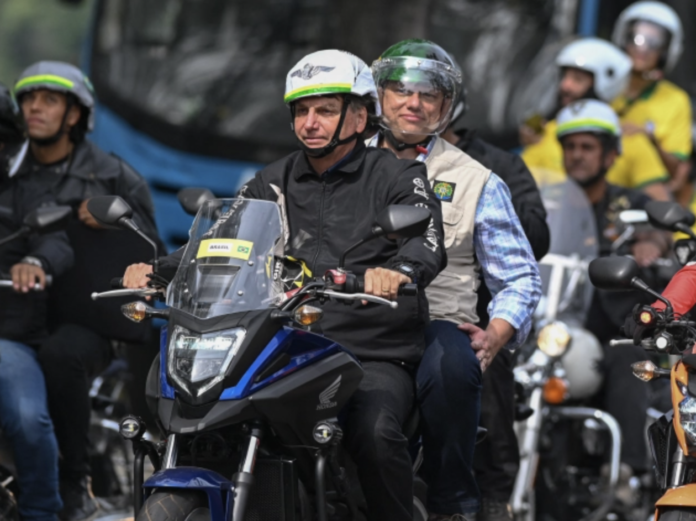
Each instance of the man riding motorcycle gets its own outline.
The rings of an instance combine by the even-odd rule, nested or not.
[[[46,325],[47,301],[45,291],[34,291],[33,287],[36,283],[44,290],[47,275],[58,276],[72,266],[73,254],[65,232],[54,232],[46,235],[17,239],[0,247],[0,273],[3,278],[11,277],[14,289],[1,289],[0,322],[0,426],[13,451],[19,488],[18,504],[20,516],[26,520],[55,521],[62,506],[58,482],[58,448],[52,422],[48,411],[46,386],[37,355],[38,348],[47,335]],[[44,204],[53,204],[53,198],[22,185],[14,175],[17,158],[25,148],[25,129],[19,108],[7,89],[0,85],[0,240],[20,229],[24,218],[29,212]]]
[[[604,256],[612,254],[612,243],[618,236],[618,216],[625,209],[643,209],[650,198],[643,193],[611,184],[607,179],[607,172],[621,152],[622,140],[618,117],[609,105],[596,100],[581,100],[570,104],[559,113],[557,131],[558,138],[563,148],[564,165],[569,177],[582,188],[595,211],[600,255]],[[608,347],[608,342],[618,332],[627,310],[631,309],[638,297],[633,293],[618,294],[595,290],[587,321],[586,328],[593,333],[604,347],[605,355],[603,369],[605,376],[600,398],[604,409],[617,419],[623,433],[622,450],[622,462],[630,467],[624,474],[645,471],[646,451],[643,433],[648,405],[647,389],[631,373],[630,364],[644,359],[644,350],[635,346]],[[646,267],[669,250],[669,237],[662,232],[650,231],[638,235],[636,240],[630,247],[630,252],[641,266]]]
[[[677,195],[686,186],[690,168],[689,161],[692,150],[691,132],[692,114],[689,96],[683,89],[664,79],[664,75],[674,68],[681,55],[683,43],[683,29],[679,17],[673,8],[661,2],[651,1],[641,1],[631,5],[622,12],[615,25],[612,38],[615,44],[625,50],[633,61],[630,82],[624,93],[613,101],[612,106],[619,115],[624,136],[640,135],[646,137],[657,150],[665,168],[672,178],[670,186]]]
[[[622,92],[628,81],[631,68],[630,58],[625,53],[609,42],[596,38],[583,38],[569,44],[559,53],[556,62],[561,71],[558,95],[558,110],[579,99],[598,99],[609,103]],[[644,135],[635,134],[622,140],[623,151],[607,174],[608,181],[622,187],[640,189],[654,199],[668,201],[669,195],[664,184],[669,178],[657,152]],[[523,128],[522,135],[526,137],[522,158],[538,181],[551,182],[564,176],[562,151],[556,136],[557,121],[554,119],[545,124],[541,135],[537,135]]]
[[[286,255],[302,260],[316,277],[337,266],[340,254],[368,231],[375,215],[390,204],[418,205],[430,210],[433,217],[426,235],[396,243],[387,239],[370,242],[347,256],[347,269],[365,277],[365,292],[394,300],[400,284],[414,282],[424,289],[445,264],[440,203],[429,186],[424,166],[414,161],[400,161],[389,152],[365,147],[361,138],[370,118],[378,115],[377,94],[370,70],[360,59],[344,51],[326,50],[313,53],[300,60],[288,73],[284,100],[290,109],[292,126],[302,149],[262,169],[239,192],[238,197],[270,200],[280,204],[290,230]],[[328,302],[324,307],[322,328],[325,335],[352,350],[362,362],[366,374],[346,410],[344,443],[356,464],[371,520],[412,520],[413,480],[407,440],[401,429],[414,404],[413,372],[422,355],[428,306],[423,290],[418,299],[400,299],[398,310]],[[123,283],[128,288],[144,287],[153,266],[140,264],[127,268]],[[182,250],[162,259],[160,274],[178,266]]]
[[[474,455],[474,464],[476,479],[482,498],[481,510],[477,517],[478,521],[498,521],[512,518],[507,504],[512,494],[520,460],[518,441],[514,428],[515,420],[515,388],[513,351],[501,350],[483,375],[483,387],[481,397],[481,415],[480,424],[488,430],[484,440],[477,445]],[[536,259],[540,260],[549,251],[550,237],[549,228],[546,221],[546,213],[538,188],[532,175],[520,157],[496,147],[476,136],[475,130],[464,128],[455,131],[455,125],[468,108],[464,89],[454,111],[449,128],[440,136],[498,175],[510,189],[512,203]],[[493,298],[482,279],[478,291],[477,313],[480,320],[479,327],[484,328],[488,325],[488,306]]]
[[[472,462],[480,402],[481,376],[501,348],[521,345],[530,330],[532,314],[540,296],[540,279],[532,250],[512,206],[508,189],[496,175],[439,136],[448,126],[462,86],[461,71],[449,54],[435,43],[424,40],[407,40],[390,46],[372,66],[380,97],[383,130],[370,141],[372,145],[391,150],[400,158],[424,162],[436,197],[442,202],[448,266],[427,289],[432,322],[427,331],[427,348],[417,374],[418,395],[423,421],[424,461],[422,471],[428,486],[428,506],[432,519],[449,519],[462,514],[470,518],[479,508],[479,495],[472,472]],[[474,325],[479,321],[476,311],[479,267],[493,296],[488,327],[483,330]]]
[[[89,478],[88,433],[91,408],[89,393],[90,380],[106,368],[112,357],[112,346],[105,328],[119,315],[101,315],[89,298],[92,280],[131,249],[130,242],[122,247],[107,239],[117,232],[104,232],[87,209],[88,198],[99,195],[120,195],[132,206],[136,223],[151,237],[157,237],[152,204],[145,180],[119,159],[102,151],[84,137],[94,125],[94,99],[91,84],[78,68],[66,63],[45,61],[32,65],[21,74],[14,91],[27,123],[29,150],[15,177],[18,183],[26,190],[49,195],[59,203],[72,206],[76,217],[66,229],[75,255],[75,267],[55,282],[50,303],[51,335],[44,342],[39,354],[48,387],[49,405],[61,453],[61,493],[65,507],[61,515],[62,519],[84,519],[94,514],[98,507],[90,491]],[[134,260],[129,259],[119,265],[120,269]]]

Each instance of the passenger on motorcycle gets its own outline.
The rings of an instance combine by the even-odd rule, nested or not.
[[[569,177],[581,187],[595,210],[600,256],[612,254],[612,243],[618,236],[618,217],[623,210],[643,208],[650,198],[642,192],[613,185],[607,181],[607,172],[622,151],[621,129],[617,115],[607,104],[594,100],[582,100],[571,103],[558,114],[557,136],[563,148],[564,165]],[[643,433],[648,405],[647,388],[631,374],[630,363],[645,359],[643,348],[632,346],[608,347],[609,340],[617,335],[626,314],[640,297],[637,292],[613,293],[595,290],[586,326],[604,346],[605,356],[602,369],[605,373],[599,398],[602,408],[616,418],[622,430],[622,461],[634,472],[646,471],[646,447]],[[650,231],[638,235],[629,251],[642,267],[647,267],[668,251],[670,239],[664,232]]]
[[[613,42],[626,51],[632,60],[632,69],[628,88],[611,104],[620,116],[623,135],[630,136],[638,134],[649,139],[658,152],[665,169],[671,177],[670,187],[677,195],[685,187],[690,194],[690,187],[686,187],[690,166],[689,161],[692,150],[691,132],[692,112],[689,96],[683,89],[664,79],[664,75],[674,68],[681,55],[683,43],[683,28],[677,12],[665,3],[653,1],[641,1],[631,5],[622,12],[615,25],[613,33]]]
[[[628,82],[631,69],[631,59],[613,44],[597,38],[583,38],[567,45],[559,54],[556,60],[562,74],[558,89],[557,111],[580,99],[597,99],[609,103],[624,90]],[[614,162],[607,174],[607,179],[610,183],[627,188],[641,189],[653,199],[668,200],[669,195],[664,183],[670,179],[657,152],[644,134],[633,134],[622,139],[622,154]],[[556,136],[557,120],[552,119],[544,125],[541,135],[524,126],[521,131],[521,141],[525,147],[521,156],[539,182],[552,182],[557,178],[561,179],[564,175],[562,151]]]
[[[31,288],[37,283],[44,289],[47,275],[57,276],[69,269],[73,262],[73,253],[64,231],[45,235],[33,235],[23,239],[17,239],[0,247],[0,277],[13,279],[14,289],[0,289],[0,425],[3,435],[9,442],[13,452],[19,487],[18,505],[21,519],[55,521],[62,507],[58,482],[58,447],[47,405],[46,386],[37,355],[38,348],[47,335],[46,325],[47,299],[45,291],[35,291]],[[25,149],[25,129],[20,110],[6,88],[0,85],[0,240],[21,229],[24,217],[42,204],[55,204],[52,196],[22,185],[15,176],[17,160]],[[8,505],[3,503],[0,507],[4,513]]]
[[[395,300],[399,285],[413,281],[424,289],[446,264],[440,204],[427,181],[425,166],[414,161],[401,161],[387,151],[364,147],[362,137],[369,120],[378,114],[377,93],[369,67],[358,58],[344,51],[324,50],[306,56],[288,72],[284,99],[290,109],[292,126],[302,149],[266,167],[242,188],[237,196],[278,202],[290,226],[287,255],[304,260],[314,276],[321,276],[329,269],[336,268],[341,253],[369,230],[376,214],[391,204],[418,205],[429,209],[434,217],[425,236],[397,242],[387,240],[373,241],[347,256],[347,269],[365,277],[365,293]],[[425,346],[424,332],[429,313],[423,290],[418,299],[401,299],[397,311],[382,307],[326,303],[321,327],[325,335],[353,351],[361,361],[366,374],[345,412],[345,445],[356,464],[371,520],[411,520],[413,516],[413,480],[407,440],[401,429],[415,403],[414,373]],[[153,267],[141,264],[127,268],[123,285],[130,288],[144,287]],[[161,260],[161,275],[178,266],[182,250]]]
[[[98,507],[91,493],[89,484],[88,435],[91,407],[89,395],[90,381],[107,366],[112,357],[112,345],[105,331],[113,320],[123,320],[116,312],[110,316],[89,300],[95,277],[114,272],[109,270],[131,247],[119,247],[111,237],[119,232],[105,232],[89,212],[86,204],[90,197],[101,195],[120,195],[132,206],[136,223],[151,237],[157,237],[152,204],[145,180],[118,158],[103,151],[84,137],[94,125],[94,99],[91,83],[75,66],[59,62],[39,62],[24,70],[15,86],[15,94],[27,123],[30,150],[16,174],[17,183],[26,191],[48,194],[60,204],[73,206],[76,217],[66,229],[75,255],[75,267],[55,281],[50,304],[51,334],[38,353],[48,388],[49,406],[61,453],[61,495],[65,506],[61,519],[83,519],[95,513]],[[121,270],[135,259],[128,258],[116,268]]]
[[[472,472],[472,463],[480,406],[481,376],[501,348],[520,346],[530,331],[532,314],[540,297],[540,279],[533,253],[510,200],[510,192],[498,176],[439,136],[448,126],[462,87],[462,72],[448,53],[435,43],[424,40],[407,40],[390,46],[372,66],[383,112],[382,129],[371,141],[371,145],[390,150],[401,158],[423,162],[437,199],[442,202],[448,265],[427,289],[431,322],[426,333],[427,347],[417,375],[419,401],[422,415],[424,452],[423,476],[428,484],[428,506],[432,519],[448,519],[464,514],[469,518],[479,509],[479,493]],[[489,308],[490,321],[485,331],[477,326],[477,291],[480,269],[493,298]]]
[[[508,502],[512,494],[520,460],[518,441],[514,428],[515,420],[515,388],[513,351],[501,349],[483,375],[480,424],[488,430],[485,439],[477,444],[474,456],[474,464],[476,480],[481,493],[481,510],[477,517],[478,521],[494,521],[510,519]],[[538,188],[532,175],[520,156],[500,149],[478,137],[474,129],[456,127],[466,111],[467,105],[465,89],[463,88],[448,129],[440,136],[501,177],[510,190],[511,201],[536,259],[540,260],[548,252],[550,241],[549,228],[546,221],[546,213]],[[482,328],[487,327],[489,320],[487,308],[493,297],[479,274],[480,284],[478,289],[477,314],[480,321],[477,325]]]

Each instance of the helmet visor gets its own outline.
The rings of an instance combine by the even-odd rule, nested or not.
[[[642,52],[665,52],[669,43],[669,33],[663,28],[653,23],[645,21],[638,21],[630,26],[626,34],[624,45],[627,49],[631,47]]]
[[[379,59],[373,65],[373,74],[378,90],[382,112],[382,125],[396,134],[429,135],[437,135],[446,129],[451,119],[462,85],[461,73],[457,68],[433,60],[409,57]]]

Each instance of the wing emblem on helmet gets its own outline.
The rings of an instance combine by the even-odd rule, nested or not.
[[[335,67],[321,66],[315,66],[309,63],[306,63],[303,68],[295,71],[291,74],[291,77],[298,77],[304,80],[308,80],[321,73],[325,72],[329,72],[335,69]]]

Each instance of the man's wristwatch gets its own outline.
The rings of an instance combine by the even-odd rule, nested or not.
[[[401,263],[393,268],[394,270],[403,274],[410,278],[412,283],[416,283],[416,272],[415,268],[411,265],[407,263]]]
[[[42,269],[43,271],[44,267],[43,264],[41,260],[35,257],[30,256],[26,256],[20,260],[20,263],[33,265]]]

